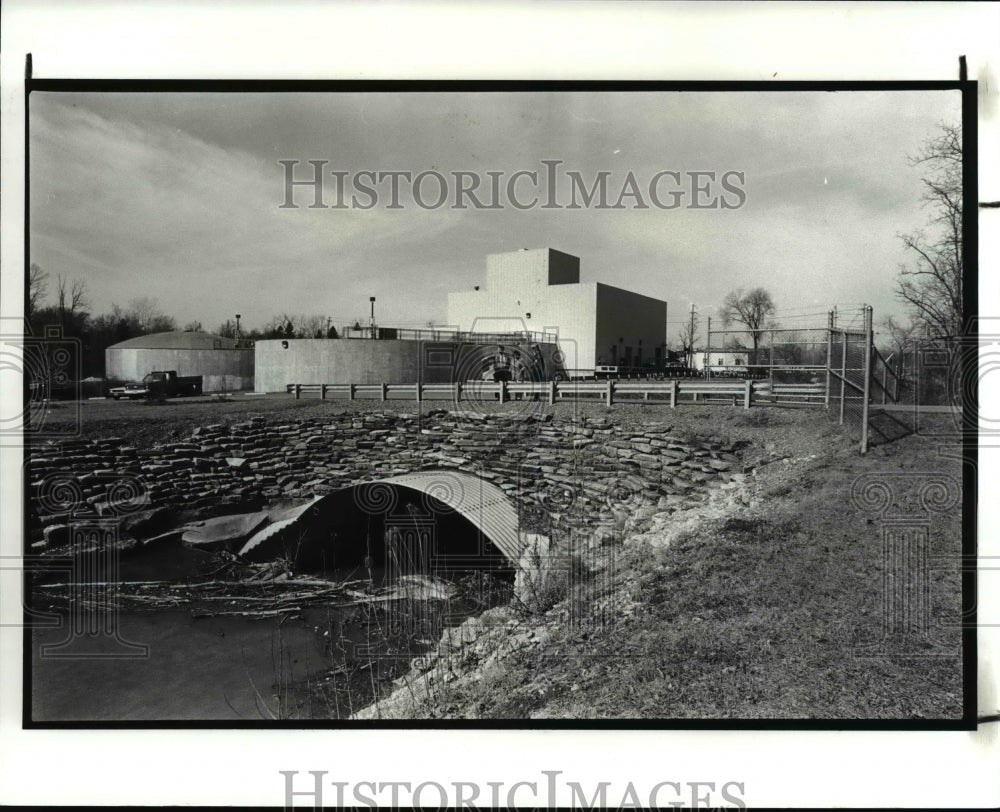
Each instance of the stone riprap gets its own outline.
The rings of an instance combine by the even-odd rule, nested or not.
[[[526,529],[619,527],[658,512],[686,507],[705,499],[707,487],[742,481],[743,475],[736,453],[740,445],[715,438],[693,439],[673,434],[669,423],[645,423],[639,428],[619,426],[605,417],[553,423],[546,414],[532,417],[440,411],[421,414],[380,413],[347,414],[285,422],[254,418],[241,424],[204,426],[185,439],[148,448],[131,447],[119,438],[54,442],[32,446],[28,469],[31,537],[39,548],[56,542],[70,520],[85,517],[122,517],[156,508],[226,510],[306,499],[358,483],[423,470],[452,469],[483,477],[500,487],[520,507]],[[142,537],[141,523],[123,523],[127,535]]]

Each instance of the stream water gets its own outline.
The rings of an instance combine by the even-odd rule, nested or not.
[[[265,722],[274,719],[341,719],[370,703],[379,685],[408,669],[412,658],[432,648],[446,625],[455,624],[484,609],[479,596],[439,600],[407,598],[380,602],[357,601],[336,595],[328,601],[305,603],[286,615],[257,617],[218,614],[219,609],[253,610],[255,605],[238,601],[235,606],[194,598],[190,604],[167,608],[135,609],[125,600],[115,616],[120,640],[149,647],[146,657],[115,657],[124,647],[112,637],[82,637],[60,650],[73,620],[64,604],[49,604],[39,607],[62,616],[62,628],[34,628],[31,638],[31,718],[38,722],[225,721]],[[86,656],[64,656],[84,650]]]

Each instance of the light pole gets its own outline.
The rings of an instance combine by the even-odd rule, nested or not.
[[[374,296],[370,296],[370,301],[371,313],[370,317],[371,337],[373,339],[375,339],[375,329],[374,312],[374,308],[376,297]]]
[[[236,336],[235,337],[238,345],[240,338],[240,323],[241,315],[236,313],[236,329],[235,327]]]

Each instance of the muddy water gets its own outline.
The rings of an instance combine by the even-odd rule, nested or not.
[[[93,656],[82,659],[41,656],[40,645],[63,642],[67,631],[58,629],[35,630],[32,641],[32,714],[34,721],[98,721],[237,720],[260,721],[280,717],[288,703],[291,685],[324,671],[333,663],[321,634],[305,620],[251,619],[240,617],[193,618],[187,609],[173,609],[150,612],[122,612],[119,617],[120,638],[148,646],[147,658],[110,659]],[[114,652],[119,648],[109,641],[92,641],[86,648],[92,654]]]
[[[204,601],[163,609],[120,609],[117,615],[118,639],[148,647],[147,657],[108,657],[122,652],[123,645],[108,636],[76,639],[62,651],[86,656],[52,656],[41,649],[67,640],[70,619],[62,608],[63,627],[34,629],[32,637],[32,720],[41,722],[206,721],[265,723],[274,719],[342,719],[370,703],[379,686],[410,666],[411,658],[429,649],[439,638],[444,624],[456,624],[484,607],[461,600],[445,601],[405,600],[361,605],[339,596],[328,603],[307,604],[285,617],[252,618],[233,615],[203,615],[220,610],[220,604]],[[259,607],[243,604],[225,609],[251,610]]]

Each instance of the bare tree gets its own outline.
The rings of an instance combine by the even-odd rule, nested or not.
[[[273,316],[264,326],[262,333],[263,337],[271,339],[277,338],[294,337],[294,323],[291,317],[286,313]],[[288,328],[291,324],[291,336],[289,336]]]
[[[80,279],[68,280],[60,274],[57,278],[57,304],[60,314],[64,316],[68,314],[71,319],[77,313],[90,306],[86,281]]]
[[[923,229],[900,236],[905,246],[914,255],[912,265],[900,265],[896,291],[897,297],[910,306],[913,318],[930,339],[961,335],[964,325],[963,296],[962,189],[962,132],[960,126],[942,125],[940,134],[926,142],[922,153],[910,159],[911,166],[924,166],[929,173],[923,180],[925,191],[921,199],[933,209],[933,215],[929,222],[931,233]]]
[[[201,332],[203,329],[202,323],[198,320],[193,320],[185,325],[183,329],[187,332]]]
[[[776,325],[769,319],[775,313],[775,306],[770,293],[761,286],[747,291],[741,288],[731,292],[726,296],[719,312],[724,327],[734,323],[745,325],[749,333],[753,354],[751,363],[757,363],[757,353],[761,337],[766,329],[773,329]]]
[[[299,315],[295,321],[297,326],[297,335],[307,338],[322,337],[326,336],[328,325],[328,317],[323,315],[313,315],[311,316]]]
[[[690,318],[678,332],[677,336],[680,344],[680,348],[685,357],[685,363],[689,366],[693,366],[694,355],[699,326],[699,317],[696,311],[692,311]]]
[[[125,318],[133,320],[139,334],[144,334],[176,330],[176,323],[173,317],[168,316],[160,310],[157,299],[149,297],[139,297],[129,301],[127,310],[122,314]]]
[[[908,343],[919,336],[919,325],[911,321],[904,323],[891,316],[885,316],[879,322],[878,345],[888,353],[901,355],[905,350]]]
[[[221,337],[234,339],[237,338],[236,325],[235,321],[231,319],[228,319],[218,327],[215,333]]]
[[[39,309],[47,293],[47,282],[49,274],[36,264],[32,263],[29,268],[27,298],[27,311],[26,315],[30,320]]]

